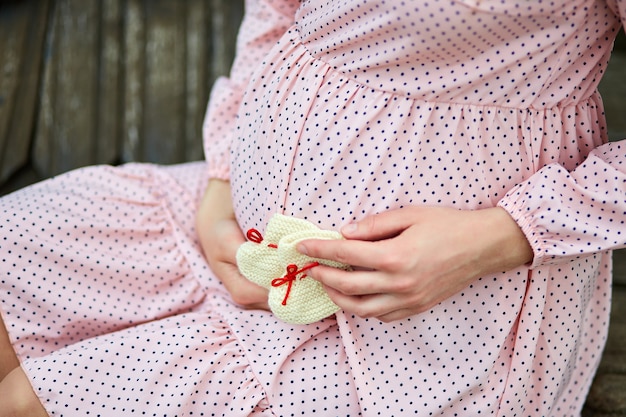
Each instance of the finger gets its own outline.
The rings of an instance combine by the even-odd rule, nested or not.
[[[357,222],[345,226],[341,229],[341,233],[348,239],[356,239],[373,241],[387,239],[394,237],[410,226],[414,220],[412,213],[409,209],[399,209],[397,210],[392,210],[377,214],[368,216]]]
[[[299,242],[296,248],[299,252],[314,258],[323,259],[338,262],[356,267],[369,268],[373,268],[377,265],[376,260],[381,258],[382,254],[378,245],[374,242],[366,242],[358,240],[336,240],[309,239]]]
[[[388,323],[408,318],[419,313],[418,311],[414,311],[410,309],[398,309],[400,310],[395,310],[386,314],[376,316],[377,319],[385,323]]]
[[[345,312],[350,314],[354,314],[363,318],[384,317],[393,314],[396,309],[393,304],[393,297],[386,294],[377,294],[358,296],[347,295],[333,289],[325,286],[327,293],[333,302]]]
[[[353,314],[363,318],[375,318],[386,323],[404,319],[428,310],[428,308],[404,307],[402,302],[393,295],[389,294],[376,294],[361,296],[349,296],[326,286],[324,287],[332,301],[346,313]]]
[[[348,271],[323,265],[319,265],[308,272],[311,277],[324,285],[346,296],[361,296],[377,294],[389,292],[389,285],[378,271]]]
[[[335,240],[313,239],[307,239],[298,243],[297,250],[302,253],[314,258],[329,260],[341,263],[355,267],[359,267],[369,269],[382,269],[383,264],[381,260],[388,260],[392,255],[383,246],[380,242],[374,242],[355,240]]]
[[[430,307],[424,306],[420,307],[407,304],[407,300],[400,294],[389,291],[388,281],[383,278],[382,274],[375,271],[366,271],[360,272],[340,270],[324,266],[318,266],[310,271],[311,277],[322,283],[331,300],[345,311],[366,318],[374,317],[384,322],[397,321],[426,310]]]

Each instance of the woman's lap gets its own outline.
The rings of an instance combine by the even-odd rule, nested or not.
[[[193,235],[193,207],[188,207],[189,213],[172,213],[167,193],[179,191],[179,200],[192,199],[181,190],[172,190],[173,179],[163,184],[164,175],[158,168],[148,165],[130,165],[120,168],[101,166],[78,170],[32,186],[0,199],[0,211],[3,219],[0,228],[2,235],[0,267],[1,302],[4,318],[18,356],[22,359],[44,355],[60,348],[97,335],[110,333],[130,326],[190,310],[204,299],[204,292],[190,265],[189,255],[195,256],[192,239],[181,237]]]
[[[217,411],[217,415],[247,415],[264,409],[265,397],[260,383],[256,380],[244,354],[225,323],[204,313],[184,313],[135,326],[110,334],[88,339],[42,357],[26,360],[22,365],[42,402],[52,415],[92,414],[111,415],[173,415],[192,414],[204,409],[209,415]]]
[[[265,358],[253,357],[251,343],[240,329],[257,327],[270,315],[241,311],[232,301],[208,268],[195,237],[194,213],[207,181],[203,162],[168,167],[134,164],[117,167],[99,166],[77,170],[0,198],[0,309],[22,366],[50,414],[78,413],[109,414],[117,412],[168,415],[204,412],[208,415],[230,415],[270,414],[270,407],[279,407],[279,415],[303,408],[303,401],[311,401],[328,410],[343,408],[342,414],[353,415],[358,412],[344,349],[334,349],[333,384],[326,381],[327,365],[307,369],[309,381],[318,381],[316,387],[299,386],[297,374],[310,353],[326,349],[331,338],[333,347],[341,346],[336,325],[324,325],[293,345],[293,349],[270,352],[263,348]],[[278,405],[270,406],[267,398],[276,400]],[[258,379],[259,368],[265,375]],[[263,340],[270,347],[272,340]]]

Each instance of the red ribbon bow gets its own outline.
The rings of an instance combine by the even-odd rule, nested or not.
[[[297,278],[298,275],[307,270],[319,265],[319,262],[313,262],[308,264],[298,271],[297,265],[293,264],[289,264],[286,268],[287,273],[283,277],[272,280],[271,285],[274,287],[278,287],[282,285],[288,284],[287,291],[281,304],[286,305],[293,283]],[[302,279],[306,277],[304,274],[301,278]]]
[[[252,228],[247,231],[246,236],[249,241],[259,244],[263,242],[263,238],[261,234],[257,229]],[[276,248],[278,247],[275,243],[271,243],[267,246],[269,247]]]

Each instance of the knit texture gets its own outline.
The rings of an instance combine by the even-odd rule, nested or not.
[[[349,266],[341,263],[315,258],[300,253],[295,249],[298,242],[308,239],[343,239],[342,235],[338,232],[320,229],[308,221],[279,214],[275,214],[268,223],[264,236],[254,229],[248,231],[248,241],[239,247],[236,258],[239,270],[247,279],[269,290],[268,303],[275,316],[283,321],[293,324],[308,324],[318,321],[335,313],[340,308],[331,301],[321,284],[307,276],[307,270],[321,264],[348,270]]]

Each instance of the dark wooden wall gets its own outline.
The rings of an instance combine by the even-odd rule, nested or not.
[[[226,74],[232,62],[236,34],[243,12],[243,0],[15,0],[0,2],[0,174],[1,194],[31,182],[81,166],[103,163],[115,164],[130,161],[147,161],[168,164],[202,159],[201,127],[211,85],[218,76]]]

